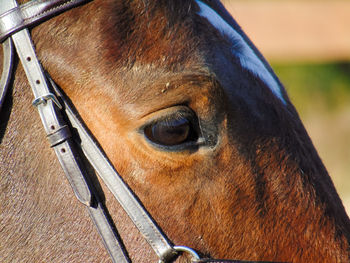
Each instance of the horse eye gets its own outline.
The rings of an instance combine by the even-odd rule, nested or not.
[[[153,123],[145,127],[144,133],[149,140],[160,145],[167,146],[174,146],[182,144],[188,142],[193,142],[197,140],[198,136],[193,128],[190,120],[185,117],[178,117],[176,118],[161,120]]]

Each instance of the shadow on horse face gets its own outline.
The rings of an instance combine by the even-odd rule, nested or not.
[[[332,183],[282,86],[265,61],[221,5],[215,1],[95,1],[70,11],[32,30],[40,61],[71,100],[82,118],[124,180],[135,193],[160,227],[174,244],[184,244],[210,257],[297,262],[346,262],[349,258],[349,221]],[[118,219],[123,218],[117,210],[118,206],[103,185],[111,215],[119,228]],[[137,236],[129,235],[129,221],[122,232],[126,245],[138,251]],[[142,255],[136,255],[136,261],[147,262]],[[60,172],[51,176],[60,178]]]

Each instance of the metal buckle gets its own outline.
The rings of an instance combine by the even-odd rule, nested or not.
[[[184,246],[174,246],[173,249],[178,252],[184,252],[191,255],[192,257],[192,262],[197,261],[201,260],[200,259],[200,257],[196,252],[196,251],[188,247]],[[165,261],[161,260],[160,259],[158,263],[166,263]]]
[[[37,107],[38,105],[42,104],[46,105],[48,100],[52,100],[56,105],[59,109],[62,109],[62,106],[55,95],[51,93],[47,93],[49,94],[44,95],[33,100],[32,104]]]

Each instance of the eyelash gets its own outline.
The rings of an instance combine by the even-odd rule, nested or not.
[[[148,142],[160,149],[170,151],[179,151],[183,150],[192,149],[199,146],[198,144],[198,140],[200,137],[200,130],[198,126],[198,122],[197,118],[193,112],[186,111],[182,110],[152,121],[141,128],[144,135]],[[161,136],[162,132],[166,138],[157,138],[157,136]]]

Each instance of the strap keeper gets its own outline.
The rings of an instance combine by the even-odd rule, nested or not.
[[[48,135],[47,136],[48,139],[52,148],[60,144],[65,141],[72,136],[71,132],[68,126],[66,125],[65,125],[61,127],[56,131],[55,132]]]

